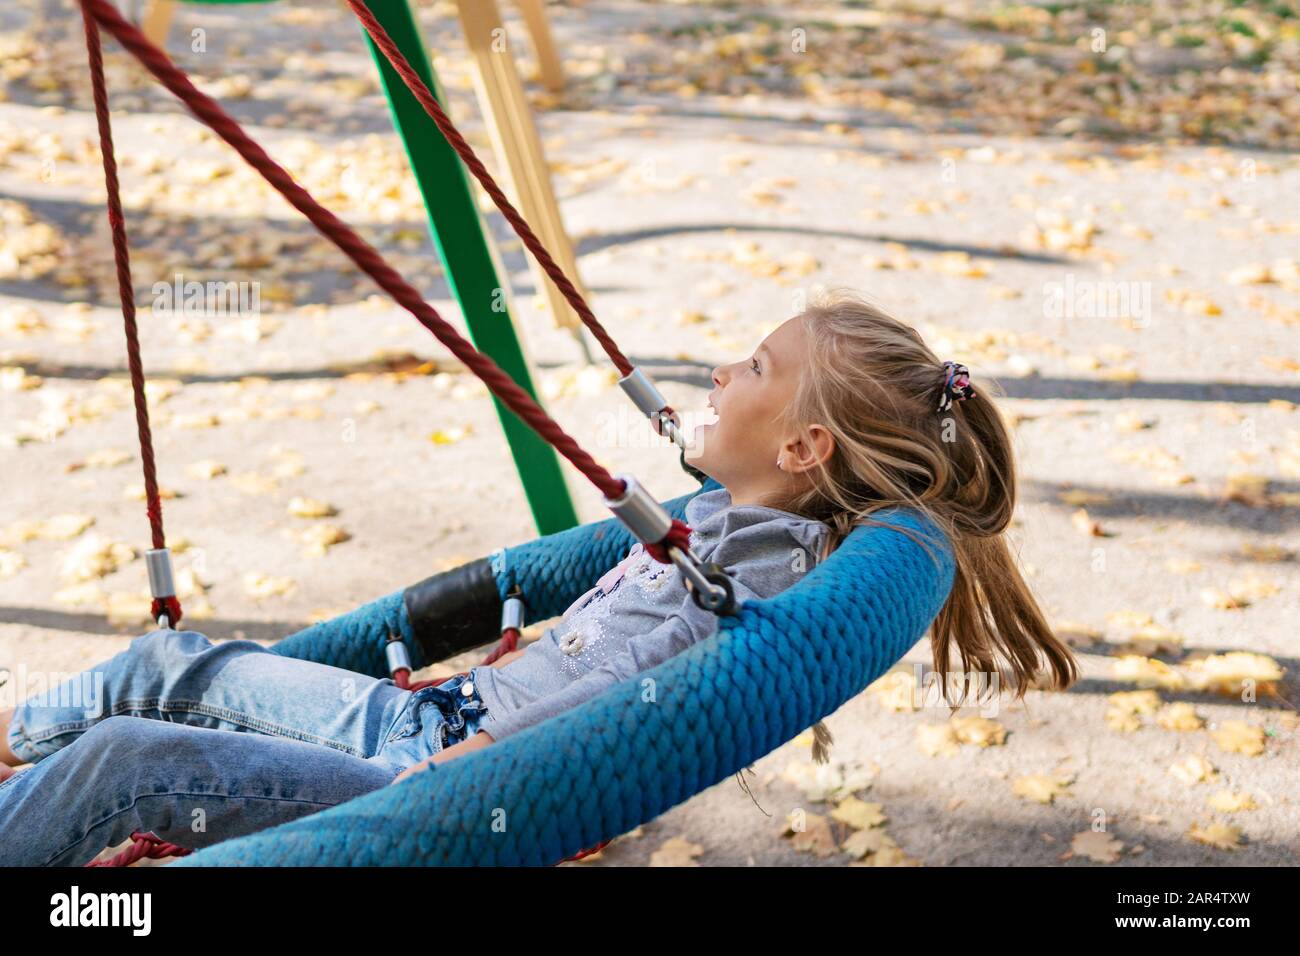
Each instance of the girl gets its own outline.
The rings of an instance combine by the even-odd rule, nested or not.
[[[438,686],[403,692],[391,682],[274,654],[250,640],[213,644],[196,632],[158,631],[138,639],[122,654],[60,687],[57,700],[33,698],[0,719],[0,865],[79,864],[138,830],[196,848],[307,815],[465,754],[576,706],[611,685],[658,664],[713,632],[716,619],[693,604],[675,567],[657,564],[637,545],[534,644]],[[930,633],[935,668],[945,677],[955,654],[964,672],[999,673],[1021,698],[1046,664],[1048,685],[1063,690],[1079,677],[1072,653],[1054,637],[1016,567],[1004,535],[1016,503],[1013,455],[1007,432],[983,388],[977,396],[962,365],[939,361],[912,329],[848,293],[821,300],[771,333],[748,359],[715,369],[709,402],[718,419],[696,431],[692,463],[723,486],[692,498],[685,514],[697,556],[728,568],[739,600],[767,598],[790,586],[854,528],[885,508],[907,507],[921,510],[947,535],[956,558],[955,584]],[[818,724],[814,754],[822,759],[830,736]],[[37,766],[18,773],[6,769],[25,761]]]

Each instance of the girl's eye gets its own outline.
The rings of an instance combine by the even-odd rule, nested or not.
[[[760,374],[759,364],[757,358],[752,358],[750,367],[752,371]]]

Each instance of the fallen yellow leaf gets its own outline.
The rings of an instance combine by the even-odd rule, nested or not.
[[[1230,850],[1237,850],[1240,845],[1241,830],[1237,827],[1225,824],[1215,823],[1203,828],[1198,822],[1192,826],[1187,835],[1194,841],[1219,849]]]
[[[699,865],[696,859],[704,852],[702,847],[689,841],[682,837],[672,837],[664,842],[650,857],[648,865],[654,867],[694,867]]]
[[[1090,830],[1074,835],[1071,845],[1071,853],[1076,856],[1082,856],[1097,862],[1108,864],[1115,863],[1124,847],[1122,842],[1101,831]]]
[[[839,821],[857,829],[862,829],[878,826],[886,821],[886,816],[881,812],[882,808],[881,804],[865,802],[856,797],[850,796],[839,803],[831,812],[832,819]]]
[[[1013,793],[1021,798],[1044,804],[1051,804],[1056,797],[1064,793],[1066,788],[1071,782],[1068,778],[1053,776],[1045,774],[1038,774],[1017,778],[1013,783]]]
[[[1226,813],[1256,810],[1258,806],[1250,794],[1243,792],[1235,792],[1227,790],[1217,792],[1207,799],[1207,803],[1215,810]]]
[[[333,516],[338,513],[336,508],[330,504],[321,500],[297,496],[290,500],[287,510],[291,516],[314,519]]]
[[[1169,768],[1170,774],[1189,786],[1202,782],[1210,782],[1216,779],[1218,775],[1216,770],[1210,762],[1200,755],[1192,755],[1180,762],[1173,765]]]
[[[1223,751],[1241,753],[1250,756],[1258,756],[1265,752],[1265,734],[1262,728],[1239,721],[1226,721],[1210,732],[1211,736]]]

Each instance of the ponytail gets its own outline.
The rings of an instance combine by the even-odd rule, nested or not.
[[[934,667],[946,680],[955,657],[963,669],[1008,679],[1018,699],[1032,686],[1066,689],[1080,677],[1077,662],[1069,648],[1054,635],[1018,566],[1007,539],[1016,504],[1015,460],[1011,438],[986,386],[971,386],[964,366],[940,362],[916,331],[854,295],[840,292],[812,305],[798,318],[805,323],[812,364],[785,413],[797,429],[817,422],[835,438],[835,452],[827,463],[780,496],[773,506],[827,522],[837,543],[858,525],[882,523],[874,513],[890,508],[921,510],[948,536],[956,566],[952,590],[930,629]]]

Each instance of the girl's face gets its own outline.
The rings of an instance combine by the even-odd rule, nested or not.
[[[754,500],[766,490],[783,487],[791,470],[778,468],[777,460],[791,450],[790,442],[797,439],[792,430],[781,424],[782,414],[794,397],[802,375],[807,367],[808,349],[803,317],[796,317],[786,321],[763,340],[752,355],[740,361],[713,369],[713,388],[708,401],[717,414],[717,422],[697,427],[689,455],[692,464],[727,487],[735,501]]]

